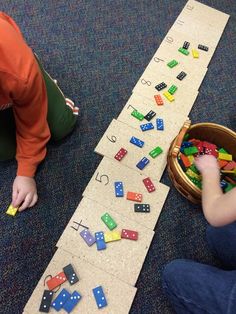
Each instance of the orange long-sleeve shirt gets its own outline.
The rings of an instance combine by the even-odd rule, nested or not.
[[[45,84],[40,69],[32,51],[27,45],[18,27],[12,18],[1,12],[0,13],[0,111],[12,106],[16,125],[16,139],[17,143],[16,154],[18,165],[17,175],[28,176],[34,176],[38,164],[45,158],[46,152],[46,144],[51,136],[47,122],[47,94]]]

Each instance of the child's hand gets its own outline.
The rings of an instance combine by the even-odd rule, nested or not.
[[[219,172],[219,166],[217,160],[214,156],[210,155],[203,155],[203,156],[196,158],[195,159],[195,164],[197,168],[203,175],[206,173],[214,173],[218,174]]]
[[[12,201],[12,205],[15,207],[19,207],[18,211],[22,211],[27,208],[35,205],[38,199],[36,184],[34,178],[22,176],[17,176],[14,181],[13,186]]]

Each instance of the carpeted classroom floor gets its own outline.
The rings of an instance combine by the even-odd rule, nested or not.
[[[23,308],[52,257],[55,251],[55,245],[82,197],[82,193],[101,159],[93,150],[112,119],[117,117],[131,94],[132,89],[142,73],[167,32],[184,6],[185,0],[166,1],[162,0],[89,0],[51,1],[14,0],[2,1],[0,9],[13,17],[19,25],[28,43],[39,55],[49,73],[57,79],[63,91],[81,107],[81,113],[76,128],[72,134],[60,143],[50,143],[46,160],[39,168],[36,178],[38,186],[39,200],[38,205],[13,219],[4,214],[11,200],[11,187],[16,171],[16,161],[0,163],[0,314],[17,314],[22,313]],[[210,253],[205,240],[206,223],[199,206],[193,206],[175,190],[165,172],[161,181],[171,186],[169,195],[155,229],[156,233],[137,283],[138,290],[130,314],[168,314],[173,312],[161,288],[161,276],[165,263],[176,258],[189,258],[214,265],[221,265]],[[202,2],[232,15],[209,67],[208,72],[201,87],[199,96],[191,112],[190,117],[194,123],[206,121],[218,123],[236,129],[234,117],[235,112],[236,86],[235,76],[236,72],[236,2],[232,0],[203,0]]]

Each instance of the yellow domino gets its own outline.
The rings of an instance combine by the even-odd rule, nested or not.
[[[201,178],[201,176],[195,173],[190,169],[189,168],[186,172],[186,175],[187,173],[190,177],[195,178],[198,180],[202,179]]]
[[[121,233],[117,231],[112,231],[110,232],[105,232],[104,234],[104,238],[106,243],[109,242],[118,241],[116,240],[121,240]]]
[[[232,155],[224,153],[219,153],[218,155],[218,159],[229,161],[232,161]]]
[[[193,49],[192,50],[192,54],[193,58],[199,58],[199,52],[197,50]]]
[[[10,205],[7,210],[6,213],[7,214],[11,216],[15,216],[18,210],[18,208],[16,208],[11,205]]]
[[[167,91],[162,94],[171,102],[175,100],[173,99],[175,99],[173,95],[172,95]]]
[[[194,161],[194,156],[192,155],[191,155],[187,156],[187,157],[192,164]]]

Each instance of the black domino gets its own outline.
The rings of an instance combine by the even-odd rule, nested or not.
[[[160,91],[168,86],[163,82],[159,84],[154,87],[159,91]]]
[[[63,270],[68,281],[69,281],[70,285],[72,285],[79,281],[79,279],[74,270],[73,266],[70,264],[69,264],[63,268]]]
[[[186,76],[187,74],[186,73],[182,71],[183,72],[180,72],[176,78],[180,80],[183,80]]]
[[[151,110],[148,114],[144,116],[144,119],[148,120],[146,121],[151,121],[154,116],[156,116],[156,113],[155,112]]]
[[[208,51],[210,49],[208,47],[200,44],[198,45],[198,49],[205,51]]]
[[[43,296],[41,302],[40,306],[39,311],[45,313],[49,313],[50,307],[52,301],[53,295],[53,291],[48,290],[44,290]]]
[[[136,212],[149,213],[150,211],[150,205],[148,204],[134,204],[134,211]]]
[[[183,45],[183,48],[187,50],[188,50],[190,43],[186,41],[185,41]]]

